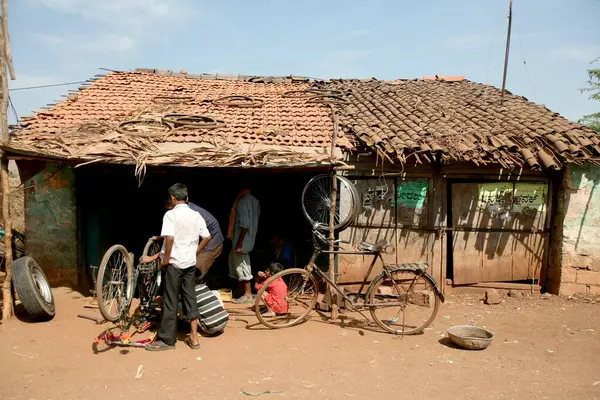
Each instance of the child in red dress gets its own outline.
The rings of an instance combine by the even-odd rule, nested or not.
[[[286,298],[288,294],[288,289],[286,284],[281,277],[279,278],[269,284],[262,296],[263,300],[267,306],[267,311],[261,315],[266,316],[274,316],[288,313],[288,304]],[[271,263],[271,265],[267,268],[265,272],[259,272],[258,275],[260,282],[255,284],[256,290],[259,290],[264,284],[264,282],[272,276],[283,270],[283,267],[278,263]]]

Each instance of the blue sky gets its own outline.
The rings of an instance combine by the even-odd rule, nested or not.
[[[11,88],[61,83],[83,80],[102,72],[98,68],[125,70],[139,68],[164,68],[178,71],[267,75],[299,75],[322,78],[341,77],[375,77],[379,79],[416,78],[428,75],[463,75],[472,80],[501,87],[508,4],[508,0],[350,1],[279,1],[119,0],[9,0],[9,26],[17,80],[9,83]],[[600,56],[600,0],[513,0],[513,36],[507,83],[508,90],[542,104],[572,120],[577,120],[581,115],[600,110],[600,104],[591,101],[578,90],[585,86],[590,61]],[[19,117],[28,115],[31,111],[60,98],[75,86],[10,92]]]

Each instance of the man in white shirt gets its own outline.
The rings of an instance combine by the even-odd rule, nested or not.
[[[194,350],[199,348],[197,329],[198,310],[195,294],[195,286],[196,254],[202,251],[210,241],[211,237],[204,220],[198,212],[191,210],[187,204],[188,194],[187,186],[181,184],[175,184],[169,188],[169,194],[174,207],[165,213],[160,237],[163,241],[161,252],[154,256],[144,256],[140,259],[141,263],[151,262],[161,256],[161,267],[166,269],[164,276],[164,289],[162,305],[163,314],[159,331],[155,342],[145,347],[150,351],[158,351],[174,349],[176,340],[178,303],[181,294],[184,312],[191,325],[191,334],[185,341],[188,346]]]

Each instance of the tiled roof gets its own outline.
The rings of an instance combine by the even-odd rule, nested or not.
[[[51,139],[74,126],[101,121],[114,124],[115,128],[123,121],[135,119],[158,119],[166,113],[178,113],[190,115],[209,115],[225,122],[225,126],[210,130],[187,128],[169,132],[167,142],[207,143],[216,137],[231,144],[257,144],[326,148],[330,146],[333,126],[329,108],[309,102],[304,98],[281,96],[287,91],[308,89],[309,85],[306,81],[287,79],[267,79],[262,82],[249,82],[247,77],[215,76],[198,76],[191,78],[181,73],[171,76],[163,71],[153,72],[112,72],[92,82],[90,86],[68,96],[66,100],[21,121],[19,128],[14,131],[12,141]],[[265,103],[260,108],[247,108],[216,106],[210,102],[222,96],[248,96]],[[180,104],[157,104],[154,99],[159,96],[189,97],[190,101]],[[349,141],[342,136],[338,138],[337,145],[342,148],[350,146]]]
[[[391,82],[344,80],[325,84],[326,88],[342,92],[350,104],[341,111],[340,122],[344,131],[359,138],[364,145],[376,148],[392,161],[431,161],[439,156],[443,160],[471,161],[478,164],[493,163],[511,167],[523,165],[536,169],[544,168],[559,169],[562,163],[600,162],[600,136],[590,129],[569,121],[544,107],[530,102],[525,98],[505,93],[504,102],[500,104],[501,91],[494,87],[465,80],[461,77],[429,77],[422,80],[400,80]]]
[[[377,149],[380,154],[392,162],[466,161],[478,164],[499,164],[509,168],[523,166],[535,169],[560,169],[564,163],[600,162],[600,136],[591,130],[571,122],[542,106],[531,103],[525,98],[506,93],[502,105],[500,90],[492,86],[475,83],[458,76],[428,77],[421,80],[398,80],[394,82],[346,80],[317,82],[296,78],[253,78],[245,76],[210,76],[149,70],[132,72],[115,72],[99,78],[83,89],[68,96],[66,100],[21,121],[4,150],[63,158],[90,160],[101,158],[109,162],[136,162],[143,159],[151,163],[167,163],[153,151],[142,154],[150,144],[180,144],[177,148],[168,145],[170,162],[212,166],[209,154],[217,153],[222,143],[227,148],[220,157],[229,163],[241,145],[287,146],[279,160],[290,159],[302,148],[328,149],[334,129],[330,108],[304,93],[297,96],[283,96],[288,91],[300,92],[311,89],[329,90],[334,96],[325,100],[335,103],[339,119],[338,148],[350,150],[363,146]],[[156,136],[144,142],[130,136],[114,134],[119,123],[129,120],[159,120],[167,113],[212,116],[226,125],[211,129],[183,127],[170,130],[167,134]],[[255,108],[218,106],[212,102],[222,96],[249,96],[263,105]],[[249,155],[239,158],[238,165],[267,165],[270,155],[262,151],[262,162]],[[160,95],[188,99],[177,104],[165,104]],[[209,144],[210,151],[200,150],[200,144]],[[318,157],[322,161],[327,154],[321,152]],[[298,159],[306,160],[311,157],[305,155]]]

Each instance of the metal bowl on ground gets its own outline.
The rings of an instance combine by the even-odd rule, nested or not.
[[[471,350],[482,350],[488,347],[491,343],[494,337],[492,333],[482,328],[476,326],[462,325],[454,326],[447,329],[447,333],[452,343],[461,348]]]

